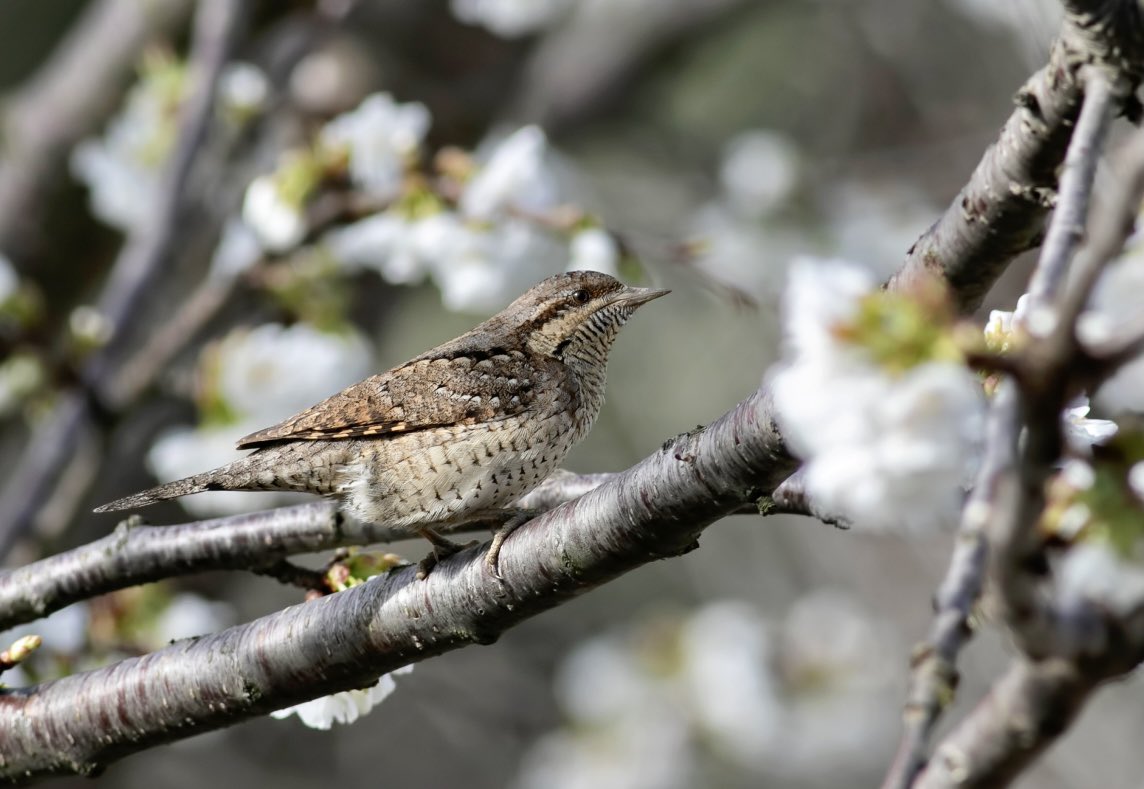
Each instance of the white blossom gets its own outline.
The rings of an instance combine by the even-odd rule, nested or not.
[[[619,250],[615,240],[611,234],[602,228],[588,228],[575,234],[570,243],[570,260],[567,271],[588,270],[597,271],[618,277]]]
[[[452,0],[451,7],[454,15],[464,23],[481,26],[500,37],[515,38],[549,28],[564,17],[571,4],[571,0]]]
[[[228,279],[241,275],[255,265],[261,259],[263,254],[259,239],[252,229],[243,220],[232,218],[226,222],[210,263],[210,275],[215,278]]]
[[[332,255],[345,265],[375,269],[387,282],[394,284],[412,284],[424,279],[434,240],[430,237],[434,231],[430,219],[411,220],[394,211],[387,211],[355,222],[327,233],[324,240]]]
[[[1019,298],[1013,311],[991,310],[984,331],[984,335],[988,345],[996,352],[1003,353],[1012,349],[1016,336],[1018,325],[1025,320],[1028,310],[1029,294],[1024,294]]]
[[[296,247],[306,237],[307,223],[301,206],[293,205],[286,200],[272,175],[264,175],[255,178],[246,189],[242,210],[242,217],[247,226],[255,233],[264,249],[273,252],[284,252]]]
[[[1119,556],[1113,546],[1105,541],[1089,540],[1074,545],[1068,549],[1056,572],[1058,601],[1065,610],[1086,604],[1096,604],[1108,609],[1120,617],[1136,612],[1144,599],[1144,564]]]
[[[270,85],[265,73],[257,66],[244,62],[235,62],[227,65],[220,76],[218,90],[220,99],[225,106],[243,113],[256,112],[264,107],[270,95]]]
[[[407,160],[416,154],[430,124],[430,115],[425,106],[415,102],[399,104],[387,93],[377,93],[368,97],[354,110],[334,118],[321,130],[320,139],[323,146],[330,148],[344,148],[348,153],[350,175],[355,184],[380,199],[388,199],[398,195]]]
[[[984,416],[984,398],[974,375],[961,364],[930,361],[895,375],[880,367],[860,344],[840,338],[838,330],[851,322],[860,298],[874,288],[874,278],[863,269],[844,262],[804,259],[793,264],[785,301],[784,324],[790,360],[771,381],[778,418],[793,451],[807,461],[805,471],[808,489],[820,506],[868,529],[925,530],[953,523],[960,508],[963,484],[969,481],[981,447]]]
[[[790,141],[774,132],[757,130],[739,134],[726,147],[720,169],[720,182],[727,200],[731,207],[742,216],[757,219],[775,211],[789,199],[798,182],[799,164],[797,150]]]
[[[657,789],[705,785],[702,775],[728,774],[728,767],[758,775],[836,777],[877,766],[897,730],[897,717],[893,710],[896,637],[885,624],[871,620],[843,595],[823,591],[799,601],[782,622],[767,621],[745,603],[721,600],[704,606],[675,622],[658,619],[629,633],[610,633],[591,638],[572,651],[558,669],[554,695],[569,723],[539,740],[526,755],[514,786],[520,789]]]
[[[1116,434],[1118,428],[1116,423],[1110,420],[1089,418],[1088,414],[1090,410],[1089,399],[1081,394],[1067,405],[1062,415],[1062,423],[1067,443],[1074,451],[1088,452],[1094,444],[1101,444]]]
[[[360,333],[349,331],[335,333],[321,331],[306,323],[299,323],[286,327],[272,323],[233,332],[220,344],[217,357],[219,394],[232,411],[270,422],[285,418],[368,376],[372,368],[371,352],[367,341]]]
[[[377,705],[393,693],[397,686],[393,677],[411,672],[414,666],[408,665],[381,676],[376,684],[370,688],[340,692],[316,699],[271,713],[271,717],[281,720],[295,714],[306,727],[322,730],[329,730],[334,723],[351,724],[361,717],[367,714]]]
[[[42,361],[35,354],[18,352],[10,355],[0,363],[0,416],[5,416],[13,412],[34,392],[44,383],[46,375]]]
[[[483,166],[466,186],[459,203],[460,212],[467,218],[485,221],[492,221],[503,217],[512,209],[542,211],[555,205],[558,198],[558,186],[556,176],[546,161],[547,140],[543,131],[537,126],[525,126],[503,139],[492,150]]]
[[[431,229],[433,237],[425,240],[426,249],[433,249],[429,262],[433,279],[441,291],[444,307],[453,311],[488,313],[500,309],[537,280],[560,271],[565,263],[565,249],[549,235],[530,223],[520,220],[506,220],[486,229],[470,226],[453,217],[442,215]]]
[[[233,624],[235,617],[234,609],[226,603],[208,600],[196,594],[185,592],[176,595],[170,600],[153,625],[151,636],[157,648],[178,640],[209,634]]]

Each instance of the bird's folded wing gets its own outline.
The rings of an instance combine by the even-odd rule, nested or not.
[[[338,439],[388,435],[458,425],[474,424],[513,415],[527,409],[533,399],[533,383],[524,360],[507,355],[495,359],[494,363],[470,357],[420,359],[385,373],[371,377],[278,424],[245,436],[237,442],[238,449],[248,449],[284,441]]]

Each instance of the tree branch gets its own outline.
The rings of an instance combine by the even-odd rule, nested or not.
[[[1131,101],[1144,69],[1144,50],[1139,7],[1129,0],[1072,0],[1066,4],[1065,19],[1046,66],[1034,75],[1017,94],[1017,108],[1004,126],[997,141],[986,152],[969,181],[944,214],[910,249],[903,267],[890,282],[898,287],[921,277],[936,275],[950,283],[963,312],[973,311],[1013,257],[1036,246],[1057,185],[1057,171],[1073,133],[1084,90],[1080,71],[1084,66],[1105,70],[1123,101]]]
[[[292,556],[343,547],[400,541],[410,537],[408,530],[361,522],[341,515],[333,502],[322,501],[296,506],[170,526],[146,527],[129,519],[120,523],[113,533],[88,544],[0,574],[0,632],[44,616],[73,603],[119,589],[171,577],[215,570],[244,570],[268,566]],[[576,475],[562,470],[518,502],[518,506],[545,511],[574,499],[617,475],[611,474]],[[504,519],[491,519],[469,523],[465,531],[496,528]]]

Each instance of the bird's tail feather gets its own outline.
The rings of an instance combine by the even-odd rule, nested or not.
[[[94,512],[99,513],[119,511],[145,507],[163,501],[205,491],[230,490],[282,490],[282,481],[275,476],[265,474],[267,464],[257,453],[216,469],[157,486],[97,507]]]
[[[216,484],[213,488],[210,483],[210,473],[194,476],[161,485],[111,502],[95,508],[94,512],[99,513],[119,511],[145,507],[163,501],[191,494],[214,489],[222,489]]]

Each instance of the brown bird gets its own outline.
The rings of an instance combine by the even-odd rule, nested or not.
[[[500,313],[466,333],[384,373],[369,378],[280,423],[240,439],[237,446],[254,452],[230,464],[105,504],[96,513],[132,509],[198,492],[223,490],[308,492],[339,499],[344,511],[366,522],[385,523],[428,538],[435,548],[422,565],[423,576],[437,560],[462,547],[437,534],[437,529],[449,530],[507,507],[542,482],[591,427],[603,403],[607,358],[618,331],[639,306],[670,291],[630,287],[603,273],[580,271],[550,277],[531,288]],[[497,532],[485,561],[496,574],[499,549],[508,533],[528,517],[513,517]]]

